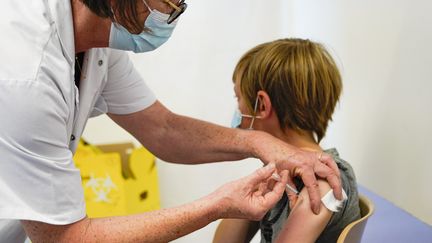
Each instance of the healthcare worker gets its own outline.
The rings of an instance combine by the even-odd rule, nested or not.
[[[19,242],[23,234],[23,228],[33,242],[167,242],[196,230],[219,218],[236,218],[259,219],[282,195],[285,182],[291,183],[291,177],[301,176],[310,194],[313,209],[316,213],[320,203],[315,175],[326,179],[334,189],[337,198],[341,198],[340,177],[335,163],[325,154],[309,153],[294,148],[263,132],[226,128],[172,113],[158,101],[134,68],[125,51],[144,52],[153,50],[168,40],[187,4],[177,0],[57,0],[25,1],[4,0],[0,9],[0,112],[0,242]],[[153,153],[165,161],[191,164],[237,160],[249,157],[256,157],[269,165],[242,179],[226,184],[206,197],[182,206],[133,216],[93,219],[86,218],[80,174],[71,159],[88,118],[105,112],[117,123],[128,131]],[[273,187],[266,184],[272,173],[277,173],[273,162],[284,179]]]

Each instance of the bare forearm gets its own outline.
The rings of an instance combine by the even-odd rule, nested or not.
[[[90,242],[102,240],[102,242],[167,242],[173,240],[190,233],[205,226],[209,223],[217,219],[216,213],[214,211],[213,206],[209,205],[208,201],[200,200],[181,207],[157,211],[135,216],[104,219],[93,219],[87,235]],[[94,239],[92,232],[100,232],[98,240]]]
[[[185,235],[203,227],[214,220],[221,218],[233,218],[259,220],[281,197],[287,181],[287,173],[281,172],[281,181],[271,185],[269,182],[271,177],[276,171],[276,167],[272,164],[256,170],[253,174],[231,182],[224,185],[211,194],[197,201],[176,208],[168,209],[132,216],[91,219],[86,218],[80,221],[67,225],[55,225],[34,221],[23,220],[22,224],[27,234],[33,242],[150,242],[167,242]],[[266,188],[271,190],[261,190]]]
[[[252,131],[248,131],[237,129],[230,129],[207,122],[175,114],[166,109],[161,103],[157,102],[154,105],[142,111],[124,116],[111,114],[110,117],[136,137],[141,143],[158,157],[166,161],[178,163],[201,163],[237,160],[249,157],[257,157],[257,152],[253,150],[258,147],[257,144],[261,137],[267,137],[271,136],[263,132]]]
[[[162,136],[163,146],[171,147],[170,151],[163,151],[164,147],[159,149],[167,161],[181,163],[201,163],[223,161],[239,160],[244,158],[253,156],[252,143],[253,134],[251,132],[234,129],[230,129],[210,123],[178,115],[172,115],[167,121],[166,135]]]
[[[31,237],[32,242],[153,242],[167,242],[185,235],[203,227],[220,217],[220,211],[217,207],[218,203],[212,196],[209,196],[191,203],[175,208],[166,209],[137,215],[94,219],[85,219],[71,225],[65,226],[56,226],[28,221],[24,221],[23,223],[27,232]]]

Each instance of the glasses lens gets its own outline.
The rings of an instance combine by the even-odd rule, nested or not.
[[[182,0],[181,2],[180,0],[178,7],[181,9],[179,10],[173,10],[173,11],[170,15],[168,19],[167,23],[170,24],[174,21],[186,10],[187,6],[187,5],[184,1],[185,0]]]

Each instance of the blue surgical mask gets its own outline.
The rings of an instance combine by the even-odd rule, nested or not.
[[[253,130],[253,127],[254,121],[257,117],[259,119],[262,117],[260,116],[250,115],[242,114],[238,108],[237,108],[234,113],[231,123],[231,127],[234,128],[239,128],[242,122],[242,117],[251,118],[252,120],[248,129],[249,130]],[[256,114],[257,107],[258,103],[258,97],[256,98],[254,109],[254,114]]]
[[[231,127],[234,128],[239,128],[241,124],[242,120],[242,115],[239,110],[238,108],[236,109],[235,109],[232,119],[231,123]]]
[[[166,23],[170,15],[159,12],[159,11],[150,9],[150,8],[144,0],[145,5],[146,5],[150,12],[150,13],[145,22],[144,26],[151,31],[144,31],[139,34],[132,34],[125,28],[117,23],[112,23],[111,27],[109,45],[110,48],[131,51],[138,53],[146,52],[154,50],[163,44],[168,40],[172,33],[176,25],[177,21],[175,21],[170,24]]]

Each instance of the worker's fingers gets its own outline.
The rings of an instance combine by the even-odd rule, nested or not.
[[[252,174],[248,176],[248,180],[251,186],[252,185],[259,185],[260,183],[265,181],[272,176],[272,175],[276,170],[276,166],[272,163],[269,164],[257,170]]]
[[[340,177],[340,173],[339,169],[337,165],[334,161],[331,155],[328,154],[323,152],[320,152],[318,156],[319,161],[331,168],[335,173],[338,177]]]
[[[296,192],[291,189],[295,189],[297,191],[297,189],[295,183],[294,184],[293,179],[290,174],[288,170],[285,170],[287,174],[287,185],[289,185],[290,186],[285,189],[287,190],[285,190],[289,199],[289,205],[291,209],[295,206],[296,202],[297,202],[298,192]],[[290,187],[292,188],[289,188]]]
[[[301,177],[306,188],[308,192],[310,200],[310,202],[312,210],[315,214],[319,214],[321,201],[320,198],[320,194],[318,184],[313,170],[307,170],[303,171],[301,168],[297,167],[293,169],[293,176],[299,176]]]
[[[273,180],[272,185],[264,195],[264,199],[263,204],[264,202],[266,206],[273,205],[282,197],[286,183],[287,183],[287,173],[282,171],[281,176],[280,176],[276,173],[272,174],[277,176],[271,176],[276,180]],[[275,178],[277,178],[278,177],[277,181]]]
[[[340,179],[340,173],[339,169],[337,165],[331,156],[325,153],[321,152],[318,156],[319,161],[323,164],[329,168],[324,167],[320,168],[320,166],[316,167],[315,166],[316,174],[319,176],[326,179],[332,188],[335,196],[338,200],[342,200],[342,189]]]

